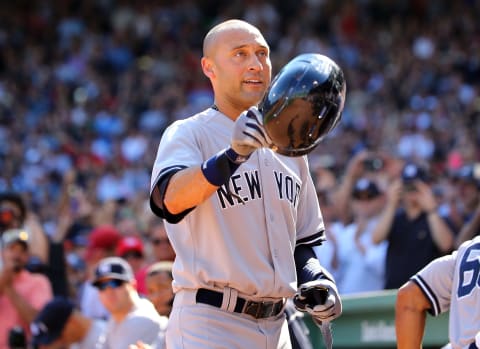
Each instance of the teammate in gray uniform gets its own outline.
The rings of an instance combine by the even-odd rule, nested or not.
[[[320,266],[311,247],[324,241],[324,226],[306,156],[288,157],[280,155],[267,148],[269,141],[263,129],[261,116],[255,107],[263,97],[271,79],[271,67],[269,46],[257,28],[242,20],[228,20],[212,28],[205,37],[201,63],[204,74],[210,79],[215,97],[213,106],[191,117],[174,123],[168,127],[161,139],[151,178],[151,207],[156,214],[166,220],[166,229],[176,253],[173,269],[175,298],[166,334],[167,348],[291,348],[284,311],[285,299],[294,295],[297,290],[297,283],[316,282],[330,292],[328,299],[315,307],[312,315],[323,321],[332,320],[341,314],[341,303],[333,280]]]
[[[480,236],[472,240],[466,241],[454,253],[435,259],[415,275],[404,285],[399,289],[396,302],[396,329],[398,349],[420,349],[425,327],[426,311],[435,316],[449,310],[449,332],[450,348],[457,349],[469,349],[480,348],[480,313],[479,309],[480,301],[479,271],[480,255]]]

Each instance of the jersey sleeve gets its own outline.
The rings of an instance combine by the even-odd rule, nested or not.
[[[183,120],[174,123],[165,130],[159,143],[151,177],[151,191],[158,182],[160,178],[172,171],[177,171],[187,167],[201,164],[203,159],[194,129],[194,125]]]
[[[189,167],[202,164],[203,159],[197,139],[195,134],[192,130],[192,124],[184,121],[178,121],[167,128],[163,135],[158,148],[155,162],[152,171],[150,193],[150,206],[153,212],[158,216],[172,223],[176,223],[192,210],[193,208],[187,210],[177,215],[172,215],[165,209],[156,205],[153,199],[153,192],[155,187],[159,186],[162,196],[166,188],[169,181],[175,173]]]
[[[449,310],[454,276],[456,257],[457,253],[455,251],[453,254],[444,256],[436,259],[430,263],[410,279],[418,285],[427,298],[431,306],[428,312],[434,316],[436,316],[448,310]]]
[[[302,159],[305,161],[305,166],[302,172],[302,180],[304,184],[301,190],[301,196],[299,202],[297,217],[297,234],[296,245],[307,245],[311,247],[321,245],[326,240],[325,233],[325,229],[322,214],[320,209],[315,187],[309,171],[308,161],[305,155]]]

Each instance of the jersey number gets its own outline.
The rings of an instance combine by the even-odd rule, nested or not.
[[[457,292],[457,295],[459,298],[467,295],[471,293],[476,286],[480,286],[480,280],[479,276],[480,270],[480,258],[479,260],[480,252],[477,250],[480,250],[480,242],[467,248],[463,256],[460,264],[459,275],[459,284]],[[476,251],[473,258],[470,259],[470,255],[472,254],[472,251]],[[469,283],[464,284],[466,279]]]

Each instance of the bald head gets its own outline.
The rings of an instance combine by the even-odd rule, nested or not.
[[[255,35],[262,36],[262,35],[258,28],[242,20],[235,19],[231,19],[223,22],[217,25],[210,30],[206,35],[204,39],[203,46],[203,53],[204,57],[211,57],[215,50],[216,45],[221,39],[223,35],[232,31],[239,30],[254,33]]]
[[[214,102],[221,112],[233,120],[235,120],[241,112],[258,103],[263,96],[271,80],[271,67],[269,46],[258,28],[242,20],[233,19],[223,22],[212,28],[204,38],[203,56],[201,60],[202,69],[205,75],[210,79],[214,93]]]

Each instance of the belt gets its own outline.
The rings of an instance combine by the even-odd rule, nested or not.
[[[256,319],[272,317],[282,313],[284,306],[284,300],[276,301],[264,301],[258,302],[238,297],[233,312],[248,314]],[[223,293],[221,292],[201,288],[197,290],[196,297],[196,302],[210,305],[221,308],[223,299]]]

